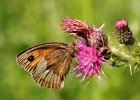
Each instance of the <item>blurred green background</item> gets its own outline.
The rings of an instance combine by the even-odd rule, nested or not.
[[[116,19],[124,18],[128,20],[130,26],[136,38],[140,40],[140,5],[139,7],[140,1],[138,0],[0,0],[0,100],[140,100],[140,72],[136,73],[131,76],[128,68],[122,72],[122,68],[116,68],[112,69],[104,67],[104,70],[108,77],[108,79],[103,78],[102,81],[98,81],[97,77],[93,77],[90,81],[90,83],[86,88],[86,83],[79,83],[79,80],[72,79],[72,74],[68,75],[65,81],[65,85],[64,89],[60,90],[53,90],[41,87],[34,83],[29,74],[18,66],[15,59],[18,53],[26,48],[27,48],[36,44],[55,41],[68,43],[72,41],[72,37],[68,34],[63,32],[60,27],[61,19],[66,17],[80,19],[78,20],[87,21],[91,25],[95,25],[98,27],[105,22],[106,24],[106,29],[103,31],[107,33],[112,33],[111,37],[111,41],[113,44],[117,43],[114,32],[114,23]]]

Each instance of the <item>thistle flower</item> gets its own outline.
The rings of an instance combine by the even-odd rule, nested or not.
[[[99,76],[99,73],[101,69],[101,66],[105,60],[105,59],[109,59],[109,57],[105,56],[109,54],[107,50],[109,49],[103,49],[107,47],[107,38],[102,30],[104,27],[104,25],[97,29],[94,25],[94,27],[90,26],[85,23],[75,19],[71,19],[67,18],[62,20],[63,24],[62,25],[63,30],[70,33],[74,36],[76,35],[77,43],[75,43],[76,45],[77,55],[76,53],[77,67],[75,69],[75,73],[78,74],[78,78],[79,76],[83,76],[83,80],[87,77],[93,77],[91,76],[95,75]],[[72,34],[75,33],[77,34]]]
[[[77,53],[76,57],[77,61],[77,67],[75,69],[75,73],[78,74],[78,78],[79,76],[83,76],[83,77],[82,81],[83,80],[88,77],[93,77],[91,76],[95,75],[99,76],[99,73],[101,69],[101,66],[105,60],[103,56],[102,57],[101,52],[99,52],[96,48],[92,47],[89,47],[84,44],[80,41],[79,40],[76,47],[77,49]]]
[[[129,45],[133,45],[135,41],[134,36],[133,38],[133,34],[128,26],[128,24],[127,20],[123,19],[119,20],[117,20],[115,24],[115,27],[117,34],[118,41],[122,44]]]

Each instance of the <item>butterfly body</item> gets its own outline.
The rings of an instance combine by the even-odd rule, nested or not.
[[[19,65],[31,74],[34,80],[42,86],[54,89],[60,89],[64,87],[64,80],[66,76],[69,71],[71,63],[72,63],[72,59],[74,56],[74,49],[72,45],[66,45],[68,44],[53,42],[55,43],[47,43],[34,46],[22,52],[18,55],[17,56],[16,60]]]

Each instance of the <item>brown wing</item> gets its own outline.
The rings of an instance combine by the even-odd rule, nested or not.
[[[64,85],[64,81],[65,77],[69,70],[70,65],[72,61],[72,58],[70,52],[69,53],[67,44],[59,43],[46,43],[48,44],[43,44],[32,47],[22,52],[18,55],[16,59],[20,66],[26,70],[31,73],[35,81],[41,85],[41,86],[45,86],[49,88],[58,89],[63,87]]]

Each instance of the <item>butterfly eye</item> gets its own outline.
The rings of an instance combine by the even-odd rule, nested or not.
[[[34,60],[34,56],[32,55],[28,57],[28,61],[32,62]]]

